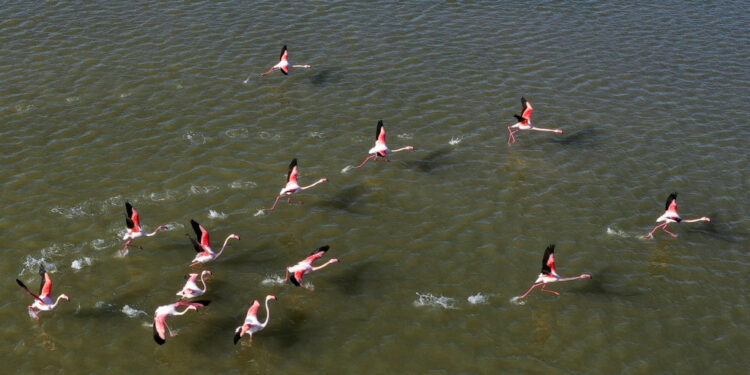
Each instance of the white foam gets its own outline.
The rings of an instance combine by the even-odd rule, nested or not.
[[[93,262],[91,258],[87,257],[82,257],[84,258],[74,260],[71,264],[71,268],[78,270],[82,269],[84,266],[89,266],[93,264]]]
[[[31,255],[27,255],[23,265],[23,269],[21,275],[28,271],[33,274],[38,273],[39,267],[42,264],[46,270],[51,273],[56,272],[57,268],[56,264],[51,262],[46,261],[44,257],[36,258],[32,257]]]
[[[230,138],[247,138],[249,134],[248,130],[245,128],[232,128],[234,129],[229,129],[225,131],[225,135]]]
[[[83,207],[79,206],[74,207],[70,208],[61,207],[53,207],[50,212],[61,215],[69,219],[77,217],[85,216],[88,214]]]
[[[213,185],[201,186],[195,185],[191,185],[190,190],[191,193],[197,195],[203,194],[207,194],[220,189],[218,188],[220,187]]]
[[[267,275],[266,277],[261,283],[266,286],[275,285],[284,285],[286,280],[282,277],[278,275]]]
[[[440,307],[447,309],[454,309],[454,299],[450,297],[442,296],[436,296],[430,293],[425,294],[421,294],[418,292],[415,294],[419,297],[413,302],[414,306],[421,307],[421,306]]]
[[[519,305],[525,305],[526,303],[525,299],[521,299],[520,296],[516,296],[512,298],[511,297],[510,301],[512,304]]]
[[[312,131],[308,133],[311,138],[323,138],[324,136],[324,132]]]
[[[66,97],[66,102],[71,103],[75,102],[80,100],[80,98],[81,97],[77,96]]]
[[[402,133],[397,135],[397,137],[401,139],[406,139],[408,140],[413,138],[413,135],[409,133]]]
[[[154,192],[149,194],[149,198],[153,201],[159,201],[174,200],[174,196],[178,194],[174,191],[167,191],[163,192]]]
[[[230,183],[228,186],[233,189],[242,189],[253,188],[257,187],[257,183],[252,181],[246,181],[238,180]]]
[[[114,306],[113,304],[107,303],[103,301],[99,301],[95,303],[95,308],[101,310],[107,310],[113,308]]]
[[[342,173],[346,173],[350,170],[355,168],[354,167],[350,165],[348,165],[342,169],[341,172]]]
[[[148,316],[148,315],[145,311],[135,309],[127,305],[124,305],[121,311],[122,312],[126,315],[131,318],[134,318],[140,315],[143,315]]]
[[[189,142],[194,145],[201,145],[206,143],[206,138],[202,133],[198,132],[191,131],[187,131],[183,137],[183,138]]]
[[[263,215],[265,214],[263,209],[259,209],[253,216],[257,217],[258,216]]]
[[[487,297],[481,294],[482,293],[478,293],[475,295],[469,296],[467,299],[469,303],[474,304],[483,304],[487,303]]]
[[[627,233],[621,230],[613,229],[609,227],[607,227],[606,233],[609,235],[613,235],[621,237],[628,237]]]
[[[214,219],[223,219],[227,218],[228,215],[224,213],[210,209],[209,212],[209,218]]]
[[[95,239],[90,242],[91,247],[92,247],[97,250],[102,250],[108,247],[109,245],[105,239]]]
[[[450,145],[456,145],[460,143],[463,139],[463,137],[461,137],[455,138],[453,136],[449,142]]]
[[[278,140],[282,137],[278,134],[273,134],[265,131],[261,131],[259,134],[259,137],[264,140]]]

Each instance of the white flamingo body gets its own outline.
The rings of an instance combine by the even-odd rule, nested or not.
[[[360,168],[366,164],[370,160],[378,160],[379,157],[384,159],[386,161],[390,161],[387,157],[388,154],[407,150],[414,150],[414,146],[407,146],[400,148],[392,150],[387,146],[386,137],[386,130],[381,119],[379,121],[376,128],[376,139],[375,146],[368,150],[369,156],[356,168]]]
[[[286,278],[293,284],[297,286],[302,286],[302,279],[304,275],[321,269],[331,264],[339,262],[339,260],[335,258],[332,259],[320,266],[313,266],[313,262],[323,257],[330,247],[326,245],[312,252],[312,254],[303,260],[293,266],[287,267],[285,279]]]
[[[269,210],[274,210],[279,200],[284,197],[287,197],[287,202],[291,204],[301,204],[304,203],[300,201],[296,202],[291,202],[291,195],[296,193],[313,187],[317,185],[328,181],[327,178],[322,178],[309,186],[300,186],[298,182],[299,170],[296,157],[291,162],[289,166],[287,178],[287,182],[284,188],[281,189],[273,205]]]
[[[210,240],[210,234],[205,228],[194,220],[191,220],[191,224],[196,234],[196,239],[189,237],[197,253],[192,262],[191,267],[195,265],[212,261],[218,258],[223,252],[229,240],[232,239],[240,240],[240,236],[231,233],[224,241],[222,247],[218,253],[214,252],[211,247]]]
[[[206,293],[207,287],[204,278],[205,275],[210,275],[212,274],[210,270],[203,270],[200,274],[192,273],[188,275],[188,279],[184,286],[176,295],[183,297],[184,299],[188,299],[198,297]],[[200,280],[204,287],[199,287],[197,283],[198,277],[200,277]]]
[[[530,130],[559,133],[563,133],[563,130],[559,129],[551,129],[535,127],[532,124],[533,105],[523,97],[521,98],[522,106],[522,114],[513,116],[519,121],[512,125],[508,126],[509,135],[508,140],[508,144],[517,142],[514,135],[518,130]]]
[[[545,289],[547,284],[557,282],[562,282],[583,279],[589,279],[593,276],[589,274],[583,274],[573,277],[561,277],[556,271],[554,256],[555,244],[548,246],[545,251],[542,264],[542,271],[534,283],[528,291],[517,299],[523,299],[534,289],[539,286],[542,286],[542,291],[557,295],[561,295],[559,292]]]
[[[666,229],[670,223],[682,223],[680,222],[690,223],[702,221],[710,221],[710,218],[706,217],[696,218],[698,219],[683,220],[678,212],[677,197],[677,192],[673,192],[668,196],[665,207],[666,211],[661,216],[656,219],[656,222],[663,222],[663,224],[656,225],[651,232],[644,237],[648,238],[653,237],[653,234],[658,228],[674,237],[679,236]]]
[[[54,300],[52,296],[52,281],[48,272],[41,265],[39,273],[42,277],[42,281],[39,295],[35,294],[28,289],[24,283],[17,279],[16,280],[17,283],[24,291],[35,299],[33,303],[28,306],[28,312],[31,317],[38,320],[38,313],[42,311],[50,311],[57,307],[58,303],[62,299],[69,301],[69,297],[65,294],[61,294]]]
[[[279,58],[279,62],[269,69],[269,70],[262,74],[262,76],[268,75],[276,71],[279,71],[285,75],[288,75],[290,68],[294,67],[305,68],[310,68],[311,66],[307,64],[299,65],[294,65],[289,62],[289,56],[288,49],[285,44],[282,48]]]
[[[247,334],[252,338],[253,334],[262,330],[267,326],[270,318],[270,310],[268,304],[270,300],[276,300],[277,298],[272,295],[267,295],[265,299],[266,319],[262,323],[258,320],[257,315],[260,305],[260,303],[256,299],[248,310],[243,324],[235,329],[234,343],[236,344],[240,338]]]
[[[166,333],[169,332],[170,336],[176,335],[171,330],[166,321],[169,316],[178,315],[183,315],[191,310],[197,311],[200,308],[207,306],[210,301],[202,301],[188,302],[181,301],[166,305],[160,306],[155,310],[153,327],[154,331],[154,339],[159,345],[163,345],[166,341]],[[182,312],[177,310],[182,307],[186,307]]]
[[[126,242],[122,250],[123,254],[127,254],[127,248],[131,246],[136,246],[131,244],[134,239],[146,236],[147,237],[153,236],[162,230],[168,229],[168,226],[164,225],[160,226],[150,233],[144,232],[142,229],[139,218],[139,213],[132,206],[129,202],[126,202],[126,232],[122,239],[127,241]],[[137,246],[135,247],[141,248],[141,246]]]

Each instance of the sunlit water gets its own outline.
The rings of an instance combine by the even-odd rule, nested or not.
[[[183,373],[197,369],[220,373],[386,374],[390,373],[741,374],[747,373],[750,323],[744,280],[748,274],[748,102],[750,82],[748,10],[744,2],[632,4],[628,2],[451,3],[333,2],[18,2],[0,7],[0,129],[4,248],[2,304],[4,366],[16,373]],[[206,308],[168,321],[177,335],[158,347],[150,325],[155,307],[174,302],[195,253],[186,237],[192,218],[210,229],[216,247],[231,233],[241,235],[210,268]],[[31,300],[11,279],[18,278],[36,290],[41,263],[51,272],[57,293],[72,297],[34,322],[25,311]],[[536,291],[520,304],[517,299],[538,276],[543,249],[557,243],[557,270],[568,276],[588,272],[595,277],[554,286],[561,297]],[[284,269],[326,243],[341,261],[305,278],[306,290],[283,283]],[[671,191],[678,191],[683,217],[711,216],[712,223],[671,225],[677,240],[659,232],[653,240],[644,240]],[[231,339],[253,300],[274,294],[268,328],[234,346]],[[295,156],[299,161],[302,185],[326,176],[330,181],[297,195],[305,204],[270,207]],[[121,254],[126,199],[136,207],[148,232],[165,223],[170,229],[135,242],[144,247]],[[565,134],[521,132],[512,147],[505,143],[522,95],[533,102],[535,126],[565,129]],[[417,149],[393,154],[390,163],[373,162],[356,169],[374,143],[375,124],[383,118],[392,149],[411,144]],[[288,44],[292,61],[313,67],[260,78],[275,63],[283,44]]]

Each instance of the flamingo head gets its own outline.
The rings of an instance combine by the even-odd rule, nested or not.
[[[338,263],[339,261],[339,259],[338,258],[334,258],[330,260],[329,263]]]
[[[591,279],[592,277],[592,275],[588,274],[581,274],[580,277],[586,279]]]
[[[416,149],[412,146],[407,146],[407,149],[409,150],[413,150]]]
[[[231,234],[229,237],[233,239],[240,240],[240,236],[235,234]]]
[[[268,300],[277,300],[277,297],[273,295],[269,295],[265,298]]]
[[[708,217],[702,217],[701,219],[704,221],[710,222],[712,220]]]
[[[208,275],[212,275],[212,272],[209,270],[205,270],[203,271],[202,272],[202,276],[203,274]]]
[[[563,130],[561,129],[557,129],[556,128],[555,133],[562,134],[563,132]]]
[[[68,297],[66,294],[62,294],[58,297],[64,299],[67,301],[70,301],[69,295]]]
[[[321,178],[320,181],[323,182],[328,182],[328,179],[326,178]]]

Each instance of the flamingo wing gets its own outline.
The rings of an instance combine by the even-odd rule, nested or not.
[[[677,203],[676,201],[678,192],[672,192],[668,197],[666,201],[665,208],[665,210],[670,211],[677,212]]]
[[[302,276],[303,278],[304,272],[305,271],[297,271],[289,276],[290,282],[296,286],[301,286]]]
[[[237,344],[237,343],[241,338],[244,332],[243,327],[244,326],[241,326],[236,328],[234,338],[233,340],[235,345]]]
[[[37,300],[43,303],[45,302],[41,299],[35,294],[28,289],[25,284],[18,279],[16,279],[17,284],[22,288],[23,288],[25,292]]]
[[[287,45],[284,45],[281,50],[279,60],[288,60],[288,52]]]
[[[40,298],[44,299],[46,297],[51,295],[52,293],[52,283],[53,285],[51,278],[47,272],[46,271],[44,272],[44,276],[43,285],[40,294]]]
[[[157,316],[154,321],[153,326],[153,335],[154,339],[157,344],[162,345],[166,342],[166,331],[165,327],[166,321],[166,316]]]
[[[290,163],[287,178],[287,183],[288,185],[291,181],[295,184],[297,184],[298,173],[298,169],[297,160],[295,157]]]
[[[530,102],[529,102],[523,97],[521,98],[522,108],[522,115],[521,117],[527,121],[531,121],[531,117],[533,112],[533,108]]]
[[[200,242],[200,246],[204,247],[202,249],[210,248],[210,239],[209,232],[201,225],[194,220],[191,219],[191,224],[196,234],[196,240]]]
[[[129,202],[126,202],[126,215],[127,213],[126,222],[126,226],[134,232],[139,232],[140,230],[139,215],[137,211],[132,206]]]
[[[543,259],[541,273],[547,275],[552,274],[556,274],[554,259],[554,253],[555,245],[551,244],[546,248]]]
[[[376,130],[376,143],[379,142],[385,145],[386,143],[386,133],[384,125],[382,120],[379,120]]]

